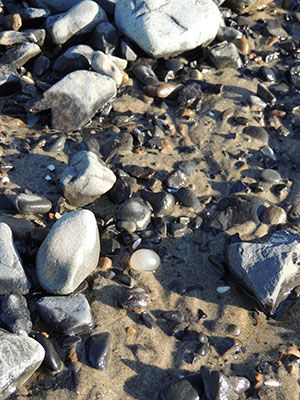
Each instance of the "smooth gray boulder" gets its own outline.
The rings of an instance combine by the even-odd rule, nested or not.
[[[14,245],[13,240],[12,232],[10,228],[7,224],[2,222],[0,225],[0,295],[13,294],[27,294],[30,288],[30,284],[26,276],[18,253]]]
[[[112,102],[116,95],[117,90],[115,81],[113,79],[95,72],[79,70],[81,71],[75,71],[67,75],[44,93],[43,98],[36,103],[31,109],[32,112],[39,112],[44,110],[51,109],[52,119],[52,128],[62,131],[73,131],[82,127],[99,111]]]
[[[227,255],[228,259],[228,267],[237,280],[262,306],[265,312],[272,315],[282,301],[286,299],[291,290],[300,284],[300,235],[294,231],[288,230],[279,230],[257,241],[232,243],[228,247]]]
[[[89,204],[111,189],[116,181],[116,177],[114,173],[102,163],[100,161],[98,157],[95,153],[88,151],[81,151],[74,154],[69,163],[69,165],[62,174],[60,182],[63,188],[64,196],[67,200],[69,204],[80,207]]]
[[[179,54],[210,42],[215,38],[221,23],[221,14],[216,4],[211,0],[136,0],[132,1],[124,0],[118,0],[116,5],[115,14],[115,21],[120,30],[127,36],[138,44],[144,51],[157,58]]]
[[[94,324],[89,303],[84,295],[80,294],[80,295],[41,297],[36,303],[38,312],[44,321],[59,334],[73,335],[89,331],[92,328]]]
[[[73,36],[91,32],[100,22],[107,20],[106,12],[94,1],[90,0],[83,0],[64,13],[48,17],[46,23],[46,29],[52,40],[56,44],[64,44]]]
[[[37,273],[39,281],[44,290],[50,293],[57,294],[70,294],[76,289],[97,266],[100,252],[100,242],[97,222],[93,213],[88,210],[80,210],[66,214],[54,224],[38,251],[37,258]]]
[[[41,364],[45,356],[45,350],[37,341],[29,337],[20,335],[7,333],[3,331],[0,331],[0,398],[3,400],[9,397],[17,388],[25,383]]]

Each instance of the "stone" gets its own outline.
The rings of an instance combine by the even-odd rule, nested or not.
[[[62,174],[60,181],[65,197],[70,204],[80,207],[91,203],[112,188],[116,181],[116,177],[114,173],[100,161],[98,156],[94,153],[90,151],[84,151],[84,150],[74,154],[70,161],[68,166]]]
[[[106,54],[111,54],[115,49],[118,45],[119,37],[118,33],[115,27],[111,23],[107,22],[103,22],[96,26],[92,33],[90,37],[90,42],[93,49],[102,51]]]
[[[16,68],[12,66],[14,65],[8,64],[1,64],[0,62],[0,97],[5,96],[9,96],[17,93],[21,91],[22,87],[21,83],[21,79],[17,72]]]
[[[290,69],[290,78],[293,85],[298,89],[300,89],[300,65],[299,63],[295,65],[293,65]]]
[[[51,63],[50,59],[48,57],[44,56],[39,56],[35,61],[33,67],[33,71],[34,75],[39,76],[43,75],[49,68]]]
[[[8,225],[12,231],[13,235],[16,239],[28,239],[30,236],[31,232],[35,227],[34,223],[31,221],[23,218],[19,218],[9,215],[4,214],[0,214],[0,223],[4,223]]]
[[[30,288],[30,284],[25,274],[21,261],[20,257],[14,245],[13,240],[11,228],[6,224],[2,222],[0,224],[0,295],[17,294],[27,294]]]
[[[19,10],[19,12],[22,18],[23,21],[28,20],[44,18],[48,17],[50,15],[50,11],[44,8],[37,8],[29,7],[27,8],[23,8]]]
[[[262,127],[256,126],[248,126],[243,129],[243,134],[249,136],[262,142],[266,144],[268,144],[269,140],[269,136],[267,131]]]
[[[160,264],[160,258],[158,254],[152,250],[150,249],[139,249],[134,252],[131,256],[129,261],[129,265],[132,269],[143,272],[144,271],[149,271],[154,272],[159,268]]]
[[[126,0],[118,0],[115,11],[115,21],[119,29],[128,37],[139,45],[143,50],[156,58],[179,54],[210,42],[215,38],[221,23],[221,15],[215,3],[210,0],[187,0],[183,2],[179,0],[135,0],[133,3]]]
[[[147,227],[150,222],[151,218],[151,211],[149,206],[140,198],[131,198],[123,203],[119,208],[117,214],[117,220],[121,228],[130,231],[128,232],[142,231]],[[130,228],[129,230],[127,223],[130,222]]]
[[[187,187],[183,187],[178,190],[175,195],[180,204],[186,207],[190,207],[191,208],[196,209],[200,207],[200,202],[199,200],[191,188]]]
[[[281,181],[282,179],[280,174],[276,170],[270,169],[266,169],[262,172],[261,176],[264,181],[271,183],[277,183]]]
[[[6,31],[0,32],[0,45],[9,46],[11,46],[17,44],[23,44],[29,42],[37,43],[37,39],[34,33],[40,31],[38,30],[26,30],[21,32],[10,30]]]
[[[150,203],[155,214],[159,217],[163,217],[169,215],[171,215],[174,209],[175,204],[175,200],[172,194],[168,193],[164,191],[158,192],[155,193],[144,190],[141,194],[144,200],[149,202]]]
[[[227,257],[228,267],[239,283],[242,286],[254,297],[268,315],[273,315],[281,302],[286,299],[290,291],[300,283],[299,267],[300,263],[300,235],[291,230],[280,230],[266,236],[261,239],[250,242],[240,242],[228,244]]]
[[[34,339],[38,341],[44,349],[45,351],[45,357],[42,364],[50,371],[56,373],[60,372],[63,369],[64,365],[55,348],[51,340],[47,337],[40,333],[35,333],[34,335]]]
[[[42,8],[49,9],[53,14],[57,14],[68,10],[74,6],[75,5],[82,1],[83,0],[58,0],[60,1],[54,0],[31,0],[32,5],[36,7],[40,7]]]
[[[94,325],[93,319],[88,301],[84,295],[80,294],[79,295],[61,296],[55,296],[43,297],[38,300],[36,304],[37,306],[37,310],[42,319],[57,333],[67,335],[75,335],[89,331]]]
[[[0,368],[0,395],[3,400],[9,397],[17,388],[25,383],[41,364],[45,356],[45,352],[42,346],[35,339],[20,335],[7,333],[0,331],[0,357],[1,361]]]
[[[257,88],[257,96],[261,97],[265,102],[271,105],[274,105],[276,102],[276,98],[274,94],[269,90],[267,86],[263,85],[262,83],[258,83]]]
[[[49,142],[47,142],[45,146],[43,148],[44,151],[54,153],[58,153],[63,151],[66,143],[66,137],[62,135],[61,136],[55,137]]]
[[[107,332],[103,332],[105,333],[100,333],[92,335],[87,339],[86,344],[86,357],[88,362],[90,366],[101,371],[107,371],[110,357],[111,349],[111,334]]]
[[[216,67],[220,69],[225,68],[231,68],[235,69],[240,68],[244,65],[241,59],[237,48],[234,43],[229,43],[225,41],[215,45],[210,48],[209,53],[210,59],[214,65]]]
[[[62,131],[72,131],[83,127],[96,113],[100,111],[116,97],[116,85],[114,80],[101,74],[89,71],[75,71],[65,76],[65,77],[43,93],[43,98],[35,104],[31,109],[32,112],[39,112],[47,109],[51,109],[52,119],[52,128]]]
[[[52,204],[46,197],[37,195],[29,194],[18,194],[13,200],[13,203],[16,208],[17,212],[24,215],[29,214],[29,215],[42,214],[48,213],[52,209]]]
[[[40,47],[37,44],[33,43],[26,43],[24,44],[16,45],[9,49],[3,56],[0,61],[2,63],[10,64],[16,68],[18,69],[25,65],[26,63],[40,53],[41,51]]]
[[[136,286],[130,289],[125,289],[124,291],[119,298],[118,301],[119,306],[124,309],[127,310],[133,311],[139,309],[143,309],[147,307],[150,303],[150,298],[148,294],[143,288]]]
[[[89,69],[92,59],[94,51],[90,46],[84,45],[77,45],[69,48],[61,55],[56,59],[53,65],[53,69],[58,72],[62,74],[66,74],[72,72],[76,70],[82,70]]]
[[[96,2],[89,0],[83,0],[64,13],[48,17],[46,23],[47,32],[55,44],[64,44],[73,36],[91,32],[99,23],[107,19],[106,14],[99,6]]]
[[[111,78],[116,82],[118,88],[121,84],[123,79],[123,75],[121,71],[118,67],[112,60],[110,57],[101,51],[95,51],[92,58],[91,67],[94,71]]]
[[[189,380],[185,379],[186,378],[182,378],[170,384],[160,392],[160,400],[200,400],[199,394],[198,392]]]
[[[114,14],[115,8],[117,1],[118,0],[98,0],[98,2],[103,9],[108,13],[110,14]]]
[[[181,188],[185,186],[187,182],[187,177],[184,173],[179,170],[175,171],[172,171],[167,177],[165,181],[166,185],[168,188],[177,189]]]
[[[39,281],[44,290],[50,293],[63,295],[72,293],[97,266],[100,253],[100,246],[99,233],[96,220],[94,214],[88,210],[80,210],[66,214],[55,223],[52,227],[46,238],[39,249],[37,256],[37,273]]]
[[[286,211],[282,208],[275,205],[271,205],[271,206],[265,209],[261,217],[261,221],[264,223],[272,225],[285,224],[287,221],[287,216]]]
[[[227,3],[231,8],[239,14],[253,13],[255,11],[264,7],[269,3],[273,1],[271,0],[228,0]]]
[[[27,335],[31,332],[32,328],[32,324],[30,314],[25,297],[21,295],[16,295],[13,294],[1,297],[0,298],[0,320],[4,325],[10,332],[22,335]]]
[[[136,60],[137,59],[137,55],[134,51],[129,45],[126,41],[122,40],[121,42],[120,49],[122,58],[126,59],[128,61],[132,62]]]

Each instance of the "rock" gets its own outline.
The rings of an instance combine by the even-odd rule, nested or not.
[[[118,45],[119,37],[118,33],[116,29],[113,25],[108,22],[103,22],[96,26],[91,35],[90,40],[91,45],[95,50],[99,50],[107,54],[111,54],[115,49]]]
[[[189,380],[185,378],[182,378],[170,384],[160,392],[160,400],[200,400],[199,394],[195,387],[194,386]]]
[[[37,310],[43,320],[57,333],[67,335],[74,335],[88,331],[93,327],[94,323],[89,304],[84,295],[80,294],[79,295],[61,296],[43,297],[38,300],[36,304],[37,306]]]
[[[21,91],[22,88],[20,76],[18,75],[17,71],[12,65],[8,64],[1,64],[0,62],[0,98],[3,96],[9,96],[17,93]]]
[[[34,337],[41,345],[44,348],[45,352],[45,357],[43,361],[43,366],[44,366],[50,371],[56,373],[60,372],[63,369],[64,365],[55,348],[51,340],[47,337],[40,333],[36,333],[35,332]]]
[[[233,243],[228,246],[227,256],[229,269],[239,282],[257,301],[262,307],[266,313],[272,315],[280,304],[288,295],[290,291],[300,283],[299,269],[300,251],[300,235],[293,231],[289,230],[279,230],[259,240],[251,242],[243,242]]]
[[[60,181],[63,188],[64,196],[70,204],[80,207],[91,203],[112,188],[116,181],[116,177],[113,172],[102,163],[100,161],[95,153],[88,151],[81,151],[74,154],[70,161],[68,166],[62,174]]]
[[[12,232],[9,226],[4,223],[0,223],[0,295],[15,294],[27,294],[30,288],[30,284],[26,276],[22,266],[21,260],[13,242]]]
[[[11,30],[8,31],[6,31],[0,32],[0,45],[9,46],[11,46],[17,44],[23,44],[29,42],[31,42],[36,43],[37,39],[33,32],[40,31],[38,30],[31,30],[19,32]]]
[[[257,96],[261,97],[265,102],[271,105],[274,105],[276,102],[276,98],[272,92],[264,85],[262,83],[258,83],[257,88]]]
[[[232,9],[233,10],[240,14],[252,13],[258,9],[262,8],[272,1],[273,0],[228,0],[227,3]]]
[[[149,65],[144,65],[138,64],[132,68],[132,71],[134,75],[142,85],[154,85],[159,84],[159,81],[151,66]]]
[[[233,68],[235,69],[240,68],[244,65],[241,59],[237,48],[234,43],[230,43],[226,42],[219,43],[211,47],[209,52],[210,58],[214,66],[220,69],[225,68]]]
[[[111,347],[111,335],[107,332],[103,332],[105,333],[100,333],[92,335],[87,339],[86,344],[86,354],[87,360],[90,366],[97,369],[101,371],[107,371],[110,357]]]
[[[82,70],[89,69],[93,55],[94,51],[90,46],[84,45],[77,45],[69,48],[61,55],[57,58],[53,66],[54,70],[62,74],[66,74],[72,72],[76,70]]]
[[[194,209],[198,209],[196,208],[200,207],[200,202],[199,200],[191,188],[187,187],[182,187],[184,188],[180,188],[176,193],[176,197],[180,203],[182,205],[186,207],[190,207]]]
[[[185,85],[182,90],[180,90],[177,100],[178,103],[181,108],[189,108],[197,110],[199,110],[201,106],[203,94],[202,95],[201,85],[197,82],[193,82]]]
[[[43,150],[47,152],[51,152],[58,153],[63,151],[66,143],[66,137],[62,135],[57,137],[56,137],[48,143],[43,147]]]
[[[187,0],[184,2],[177,0],[165,1],[167,0],[138,0],[133,3],[123,0],[119,0],[116,5],[115,16],[116,24],[123,33],[138,44],[144,51],[157,58],[178,54],[206,44],[214,39],[221,23],[221,15],[215,3],[210,0]]]
[[[149,271],[154,272],[159,268],[160,264],[160,258],[158,254],[152,250],[148,249],[139,249],[132,254],[129,261],[129,266],[135,270],[140,271]]]
[[[143,288],[137,286],[131,289],[125,289],[123,293],[118,300],[118,303],[120,307],[125,309],[128,310],[133,311],[137,309],[143,309],[147,307],[150,303],[150,298],[149,296]]]
[[[98,262],[100,251],[100,247],[99,234],[96,220],[92,212],[88,210],[80,210],[66,214],[54,224],[40,248],[37,255],[37,273],[40,284],[46,291],[55,294],[68,294],[73,292],[96,267]]]
[[[269,140],[269,136],[267,131],[263,128],[258,126],[248,126],[244,128],[243,133],[245,135],[249,136],[262,142],[266,144],[268,144]]]
[[[10,334],[0,331],[0,352],[3,356],[0,366],[0,395],[3,400],[9,397],[16,389],[18,387],[24,384],[41,364],[45,356],[45,352],[42,346],[35,340],[31,338],[15,334]]]
[[[184,173],[179,170],[175,171],[172,171],[168,176],[165,181],[166,185],[168,188],[177,189],[181,188],[185,186],[187,182],[187,177]]]
[[[66,76],[54,85],[43,94],[43,98],[31,108],[31,112],[39,112],[47,109],[51,109],[52,117],[52,128],[62,131],[72,131],[80,128],[86,124],[96,113],[102,109],[116,97],[116,85],[113,79],[91,71],[74,71]]]
[[[44,56],[39,56],[35,61],[33,67],[33,71],[34,75],[39,76],[43,75],[49,68],[51,63],[50,59],[48,57]]]
[[[128,61],[132,62],[136,60],[137,59],[137,55],[134,51],[129,45],[126,41],[121,41],[121,50],[120,48],[122,58],[126,59]]]
[[[290,69],[290,78],[293,85],[298,89],[300,89],[300,65],[299,63],[295,65],[293,65]]]
[[[32,328],[32,324],[29,311],[25,297],[21,295],[16,295],[12,294],[0,298],[0,320],[10,332],[15,333],[22,335],[27,335],[31,332]]]
[[[83,0],[58,0],[60,1],[54,0],[31,0],[31,2],[33,6],[48,9],[54,14],[60,13],[68,10],[74,6],[75,5],[82,1]]]
[[[89,33],[101,22],[107,19],[105,12],[99,6],[96,2],[89,0],[83,0],[64,13],[48,17],[47,20],[46,25],[48,33],[55,44],[64,44],[74,35],[79,35],[85,33]]]
[[[4,223],[8,225],[12,231],[13,235],[16,239],[25,239],[30,237],[31,232],[35,227],[34,223],[33,222],[23,218],[19,218],[9,215],[4,214],[0,214],[0,223]]]
[[[115,8],[117,1],[118,0],[98,0],[98,2],[103,9],[108,13],[110,14],[114,14]]]
[[[157,328],[157,324],[155,319],[154,318],[149,312],[145,311],[143,311],[139,316],[140,321],[149,329],[153,329]]]
[[[272,183],[277,183],[281,181],[282,180],[281,176],[276,170],[270,169],[266,169],[262,172],[261,176],[264,181]]]
[[[10,64],[14,67],[18,69],[25,65],[27,62],[41,52],[40,48],[37,44],[33,43],[26,43],[24,44],[16,45],[9,49],[3,56],[0,61],[2,63]]]
[[[121,71],[108,55],[100,51],[95,51],[92,58],[91,67],[94,71],[114,79],[118,88],[121,84],[123,79],[123,75]]]
[[[37,8],[29,7],[27,8],[23,8],[19,10],[22,20],[26,21],[27,20],[37,19],[44,18],[48,17],[50,15],[50,11],[44,8]]]
[[[24,215],[29,214],[29,215],[33,214],[44,214],[49,212],[52,208],[52,204],[46,197],[37,195],[29,194],[19,194],[13,199],[13,203],[16,208],[17,212]]]
[[[138,198],[131,198],[123,203],[119,208],[117,214],[117,220],[119,223],[120,227],[131,232],[140,231],[144,230],[150,222],[151,218],[151,211],[149,207],[142,199]],[[130,230],[126,229],[127,227],[127,223],[130,223],[131,228]]]
[[[151,205],[155,214],[159,217],[163,217],[169,215],[171,215],[174,209],[175,203],[174,197],[169,193],[163,191],[154,193],[153,192],[149,192],[144,190],[141,194],[144,200],[149,202]]]

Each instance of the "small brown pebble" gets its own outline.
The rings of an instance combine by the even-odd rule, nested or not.
[[[247,37],[244,35],[243,35],[238,44],[238,48],[239,48],[241,54],[244,55],[248,55],[250,51],[249,43]]]
[[[278,117],[282,117],[286,116],[286,112],[282,110],[279,110],[275,109],[271,111],[271,115],[274,115]]]
[[[76,349],[77,348],[73,347],[69,350],[68,355],[68,360],[72,363],[76,363],[78,360],[78,356],[76,350]]]
[[[108,257],[101,257],[99,261],[98,267],[103,271],[106,271],[112,268],[112,260]]]
[[[14,14],[10,14],[6,16],[5,21],[7,27],[15,31],[17,31],[21,28],[22,24],[22,19],[20,15],[21,14],[16,13]]]
[[[133,327],[127,327],[126,330],[127,334],[131,336],[133,336],[137,334],[137,332],[135,328]]]
[[[164,139],[163,142],[163,146],[161,150],[161,153],[164,154],[168,154],[173,148],[172,142],[168,139]]]
[[[268,39],[267,44],[269,46],[273,46],[274,44],[278,42],[278,38],[274,37],[272,37]]]
[[[184,109],[181,115],[182,117],[186,117],[189,118],[193,116],[194,116],[194,111],[191,109]]]

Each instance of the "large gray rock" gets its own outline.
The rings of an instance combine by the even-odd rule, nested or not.
[[[72,36],[91,32],[99,23],[106,20],[107,18],[105,11],[101,9],[96,2],[89,0],[83,0],[64,13],[49,17],[48,16],[46,26],[49,34],[55,44],[65,44]]]
[[[13,242],[12,232],[9,226],[4,223],[0,223],[0,295],[11,294],[27,294],[30,288],[30,284],[26,276],[23,268],[21,262],[21,260]]]
[[[9,397],[20,386],[25,383],[41,364],[44,358],[45,354],[44,348],[35,340],[28,337],[15,334],[10,334],[0,331],[0,398],[3,400]]]
[[[37,255],[37,273],[40,284],[47,292],[55,294],[68,294],[73,292],[96,267],[98,262],[100,251],[100,246],[99,233],[96,220],[94,214],[88,210],[81,210],[69,213],[65,215],[54,224],[40,248]]]
[[[64,171],[60,181],[63,188],[64,195],[70,205],[71,204],[80,207],[89,204],[111,189],[116,181],[116,177],[114,173],[101,162],[95,153],[88,151],[80,151],[71,158],[69,165]]]
[[[267,314],[273,314],[278,306],[288,295],[291,290],[300,284],[300,275],[299,271],[300,259],[300,235],[294,231],[286,230],[280,230],[257,241],[233,243],[228,246],[228,266],[230,270],[237,279],[239,283],[249,291],[263,307]]]
[[[118,0],[115,11],[115,20],[117,25],[124,34],[134,41],[146,52],[155,57],[161,57],[175,55],[210,42],[215,38],[221,23],[221,15],[217,6],[212,0],[136,0],[132,1],[124,0]]]
[[[33,112],[39,112],[44,110],[51,109],[52,117],[52,128],[64,131],[72,131],[80,128],[86,124],[98,111],[100,111],[115,98],[117,89],[115,81],[108,77],[95,72],[81,70],[72,72],[54,85],[43,94],[43,98],[34,105],[31,110]]]

